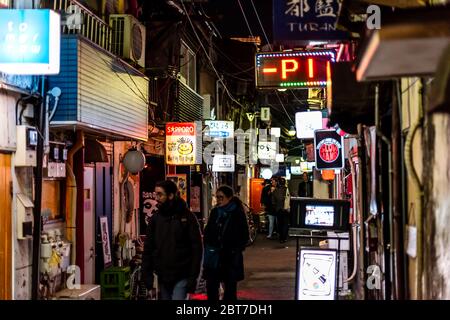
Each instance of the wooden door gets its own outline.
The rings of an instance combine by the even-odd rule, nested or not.
[[[11,155],[0,153],[0,300],[11,299],[12,289],[12,222],[11,201],[12,197],[11,190]]]
[[[261,194],[263,187],[264,179],[256,178],[252,178],[250,184],[250,207],[255,211],[253,212],[258,212],[262,210],[260,201],[261,199]]]

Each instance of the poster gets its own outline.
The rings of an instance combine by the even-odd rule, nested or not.
[[[104,266],[105,268],[111,265],[112,263],[111,251],[110,246],[108,226],[108,220],[106,216],[102,217],[100,217],[100,224],[101,232],[102,246],[103,256]]]
[[[297,270],[297,289],[297,300],[335,300],[336,284],[336,251],[332,250],[312,249],[300,249],[300,257],[299,270]]]
[[[172,175],[167,175],[167,179],[170,180],[171,180],[177,185],[179,193],[180,198],[181,198],[187,202],[187,175],[185,174],[170,174]]]

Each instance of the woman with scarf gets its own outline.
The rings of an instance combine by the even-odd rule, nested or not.
[[[220,284],[223,283],[224,289],[223,301],[232,301],[237,300],[237,282],[244,279],[244,275],[243,252],[249,240],[249,232],[247,218],[241,200],[233,195],[233,191],[231,187],[227,186],[220,186],[216,193],[217,205],[212,210],[207,224],[204,231],[204,246],[205,248],[203,266],[204,270],[203,274],[207,285],[207,295],[209,301],[218,301]]]

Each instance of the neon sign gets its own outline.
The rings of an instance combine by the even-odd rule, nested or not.
[[[330,67],[330,63],[335,62],[335,51],[316,50],[314,51],[300,51],[265,53],[258,53],[255,58],[256,66],[255,70],[256,74],[256,84],[257,88],[308,88],[325,87],[331,78]]]

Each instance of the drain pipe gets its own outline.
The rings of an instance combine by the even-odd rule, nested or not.
[[[72,147],[68,153],[68,158],[66,164],[66,206],[65,210],[66,222],[66,236],[67,240],[71,243],[71,264],[74,265],[76,264],[76,220],[77,198],[77,185],[75,176],[73,170],[74,154],[84,147],[84,134],[82,130],[77,131],[77,136],[75,145]]]
[[[416,246],[417,253],[416,256],[416,283],[417,299],[422,300],[422,271],[423,267],[422,262],[423,253],[422,238],[422,232],[423,226],[422,221],[423,199],[423,187],[413,164],[412,145],[415,135],[418,129],[423,126],[423,109],[422,102],[419,102],[419,116],[416,122],[412,126],[407,135],[404,148],[405,158],[405,164],[407,173],[415,187],[419,190],[419,194],[416,199],[418,202],[416,222],[417,233]],[[421,92],[422,96],[423,92]]]
[[[35,182],[34,186],[35,190],[35,194],[33,214],[33,245],[32,268],[32,300],[36,300],[39,299],[39,279],[40,272],[39,268],[40,262],[40,242],[42,223],[41,215],[42,195],[43,162],[44,152],[44,138],[41,133],[45,131],[45,103],[43,98],[45,93],[45,76],[42,76],[41,81],[41,100],[39,112],[35,113],[37,116],[36,122],[38,131],[36,153],[36,165],[34,173],[35,178]]]
[[[353,224],[352,228],[353,236],[352,234],[353,246],[353,254],[354,254],[352,274],[344,282],[352,282],[355,277],[357,273],[357,258],[358,254],[357,247],[357,239],[360,221],[359,222],[358,213],[359,213],[358,208],[357,199],[355,189],[356,191],[356,171],[354,167],[354,163],[351,154],[351,149],[348,156],[352,177],[352,184],[353,188],[352,192],[353,212]]]

